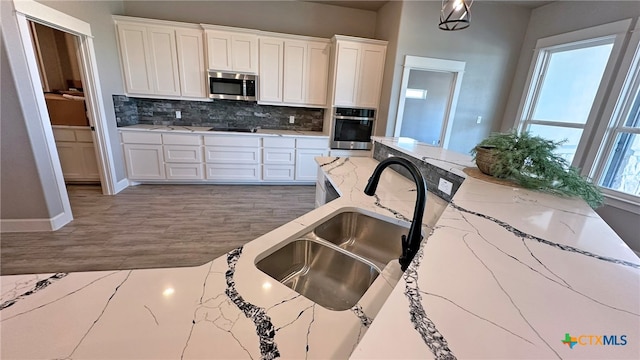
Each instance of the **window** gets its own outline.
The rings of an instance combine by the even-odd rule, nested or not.
[[[595,177],[598,183],[607,193],[623,200],[631,200],[640,198],[640,34],[636,31],[631,38],[616,80],[611,93],[611,105],[604,111],[603,116],[610,119],[601,144],[596,155],[595,170],[591,172]]]
[[[607,203],[636,212],[640,211],[640,117],[640,21],[632,36],[630,30],[631,19],[620,21],[538,40],[531,69],[518,113],[517,129],[555,141],[568,140],[557,151],[572,165],[581,169],[582,173],[591,177],[603,190],[608,199]],[[629,36],[628,44],[623,44]]]
[[[536,79],[530,84],[532,95],[525,106],[528,110],[523,117],[522,130],[555,141],[567,140],[557,151],[568,163],[572,163],[576,154],[580,141],[584,134],[595,99],[603,79],[604,73],[610,58],[616,36],[609,36],[603,38],[558,45],[543,48],[538,51],[538,65],[532,78]]]

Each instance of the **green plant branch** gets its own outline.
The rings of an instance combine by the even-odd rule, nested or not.
[[[511,180],[526,188],[564,196],[578,196],[585,200],[592,208],[597,208],[603,204],[604,199],[600,189],[587,178],[581,175],[578,169],[570,166],[567,161],[553,152],[558,146],[562,145],[565,141],[556,142],[532,135],[527,132],[520,133],[512,132],[493,134],[478,144],[478,146],[470,151],[476,161],[478,147],[488,148],[494,156],[494,162],[491,168],[491,173],[494,177]]]

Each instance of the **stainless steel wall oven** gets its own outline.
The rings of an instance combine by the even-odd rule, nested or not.
[[[375,113],[374,109],[337,108],[336,108],[333,117],[333,132],[330,144],[331,148],[336,149],[365,150],[371,149],[371,138],[374,129]]]

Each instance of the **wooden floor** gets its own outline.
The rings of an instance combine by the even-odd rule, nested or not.
[[[311,186],[170,185],[141,185],[128,188],[114,196],[102,196],[99,186],[84,185],[72,185],[68,187],[74,221],[56,232],[11,233],[1,234],[0,254],[1,258],[0,271],[2,275],[15,274],[191,266],[201,265],[278,227],[312,210],[314,206],[315,188]]]

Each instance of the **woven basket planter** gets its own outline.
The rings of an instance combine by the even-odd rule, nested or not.
[[[497,159],[497,155],[495,151],[495,147],[489,146],[478,146],[475,148],[476,152],[476,164],[481,172],[488,175],[493,176],[492,168]]]

